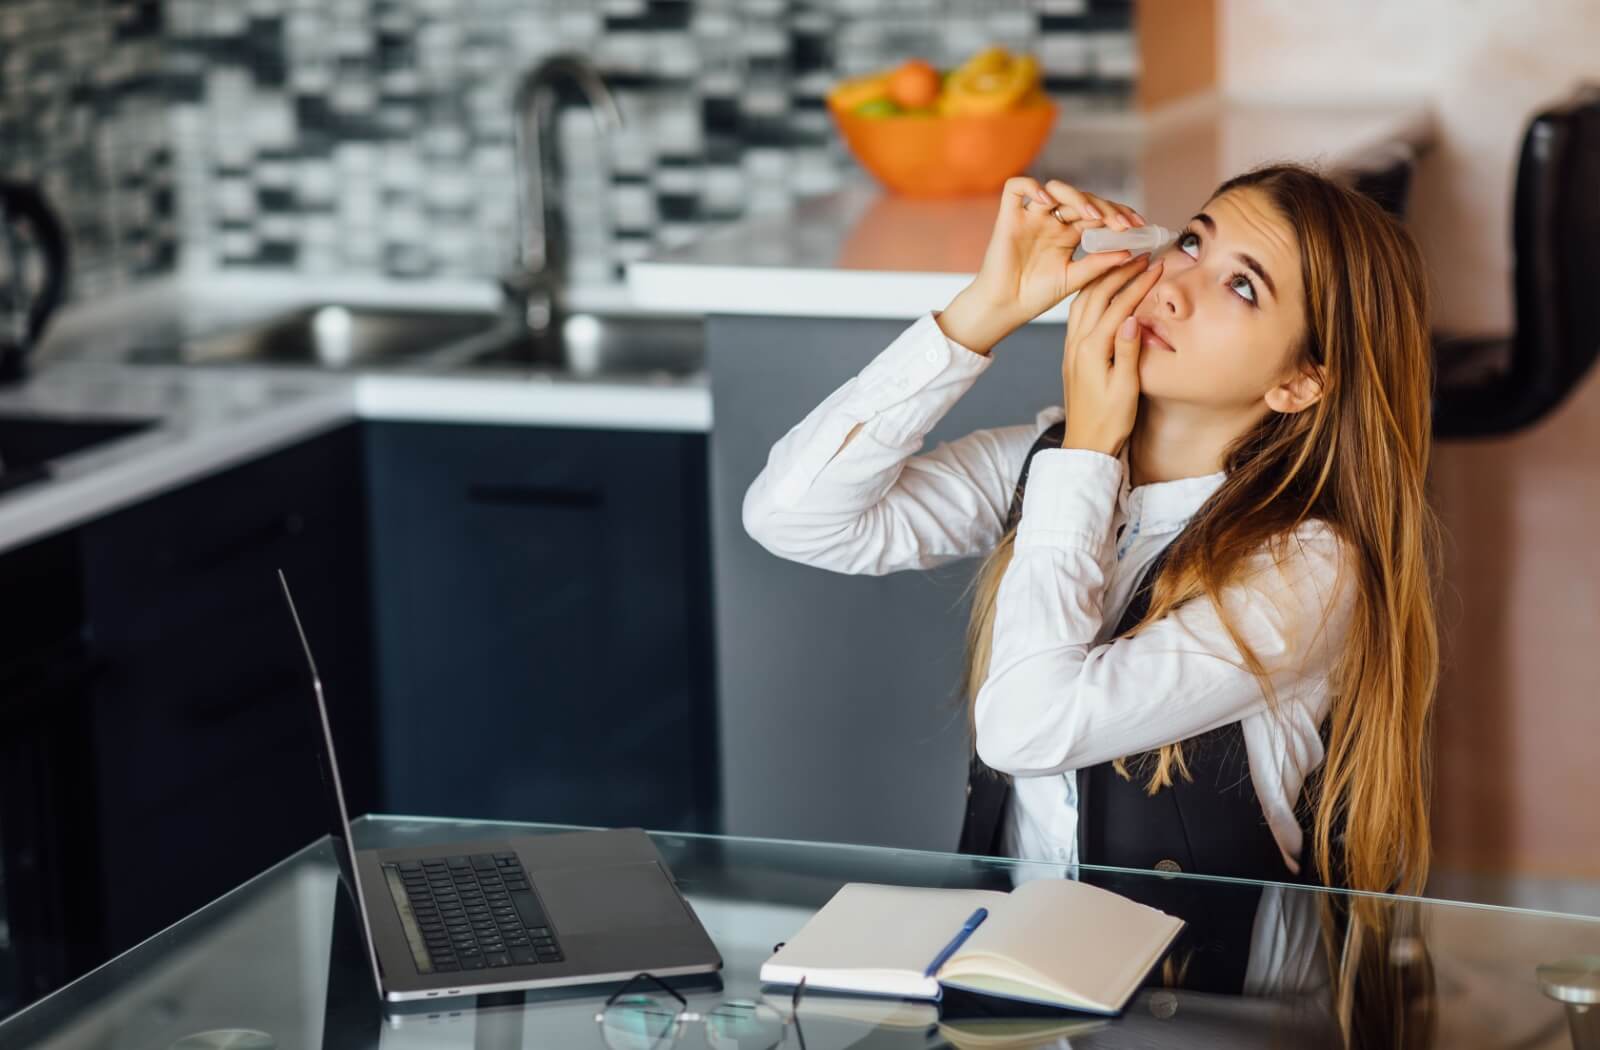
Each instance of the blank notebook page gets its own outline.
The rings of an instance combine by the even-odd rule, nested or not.
[[[853,883],[845,886],[762,968],[762,980],[793,982],[804,974],[812,984],[937,996],[936,981],[921,978],[925,968],[951,940],[978,907],[993,909],[1006,903],[1008,894],[989,891],[962,891]],[[916,991],[907,991],[906,977],[915,977]],[[890,977],[893,988],[882,984],[882,977]]]
[[[941,976],[960,984],[960,974],[982,972],[984,958],[996,956],[1010,959],[1044,976],[1048,982],[1090,1002],[1115,1004],[1142,979],[1181,926],[1181,920],[1102,888],[1071,880],[1040,880],[1027,881],[1012,891],[1008,905],[994,912],[950,961]]]

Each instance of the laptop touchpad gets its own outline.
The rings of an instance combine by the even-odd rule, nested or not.
[[[652,861],[608,866],[535,871],[534,883],[557,928],[557,936],[678,925],[691,921],[682,901],[659,865]]]

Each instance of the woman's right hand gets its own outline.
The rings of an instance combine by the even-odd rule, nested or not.
[[[978,275],[937,318],[948,337],[976,352],[986,354],[1004,336],[1067,298],[1092,280],[1131,258],[1127,251],[1088,254],[1078,261],[1071,260],[1085,228],[1100,226],[1123,230],[1146,223],[1132,208],[1083,192],[1061,180],[1050,180],[1042,186],[1032,177],[1018,176],[1006,181],[996,222]],[[1065,223],[1050,213],[1058,207]]]

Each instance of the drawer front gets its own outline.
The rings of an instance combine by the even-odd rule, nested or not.
[[[359,476],[359,434],[351,428],[254,462],[98,522],[84,539],[89,641],[101,673],[95,688],[96,722],[104,779],[133,806],[160,806],[195,792],[227,768],[251,761],[262,740],[294,733],[309,751],[314,723],[309,676],[277,578],[281,566],[290,579],[331,694],[346,706],[342,712],[371,735],[363,509]],[[354,741],[356,780],[370,780],[370,744]]]
[[[704,437],[525,428],[388,424],[368,431],[373,554],[385,809],[414,813],[693,828],[713,804],[714,721],[705,607]]]
[[[189,790],[155,802],[103,795],[99,871],[106,932],[112,951],[127,947],[207,904],[327,832],[314,766],[309,765],[300,738],[282,732],[257,739],[247,759],[210,770]]]
[[[173,640],[186,629],[235,615],[263,593],[276,593],[275,568],[290,568],[301,551],[329,548],[342,557],[362,559],[360,518],[359,437],[346,429],[166,494],[86,526],[83,531],[85,585],[89,595],[89,619],[97,638],[149,643]]]
[[[0,681],[16,676],[31,676],[53,652],[76,642],[83,633],[83,616],[79,534],[70,532],[41,540],[0,554]],[[0,712],[7,706],[4,693],[0,691]]]

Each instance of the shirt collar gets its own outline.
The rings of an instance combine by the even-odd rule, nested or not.
[[[1226,478],[1226,471],[1131,487],[1130,481],[1129,442],[1125,441],[1117,457],[1124,467],[1118,501],[1124,520],[1142,533],[1181,528],[1193,514],[1216,490]]]

